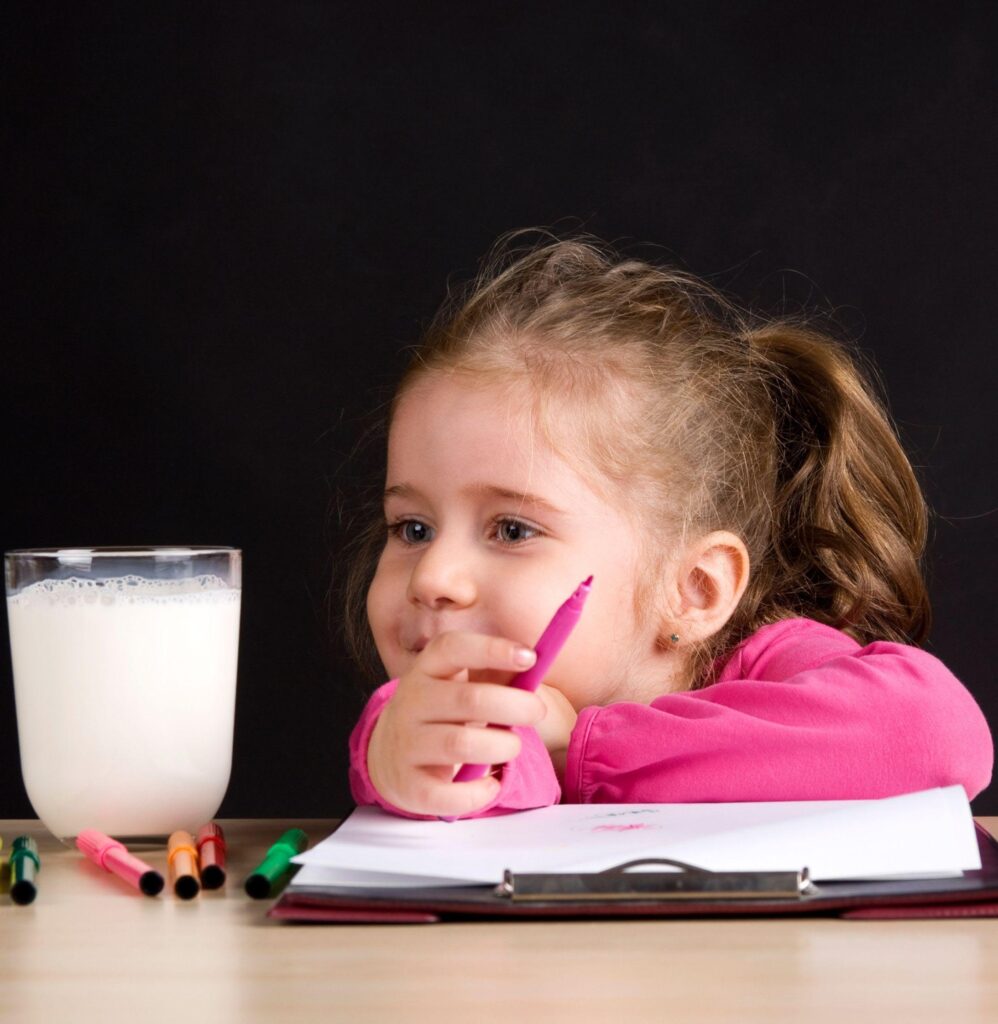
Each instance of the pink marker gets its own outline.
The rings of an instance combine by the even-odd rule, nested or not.
[[[593,580],[590,575],[557,610],[535,646],[536,660],[532,667],[514,677],[508,685],[524,690],[535,692],[575,627],[580,617]],[[481,778],[491,766],[479,764],[465,764],[457,772],[453,781],[463,782]]]
[[[89,859],[102,868],[117,875],[149,896],[155,896],[163,889],[164,880],[161,874],[142,861],[130,854],[123,844],[94,829],[84,829],[76,836],[76,845]]]

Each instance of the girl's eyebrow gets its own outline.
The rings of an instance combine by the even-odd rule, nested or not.
[[[562,516],[566,514],[564,510],[538,495],[489,484],[483,482],[472,484],[464,488],[463,492],[476,496],[494,497],[516,503],[521,506],[528,505],[547,513]],[[418,489],[407,483],[400,483],[386,488],[383,495],[385,502],[394,497],[403,498],[422,498],[423,496]]]
[[[476,483],[464,489],[468,492],[503,499],[522,505],[530,505],[545,512],[557,515],[566,515],[565,511],[540,496],[527,492],[523,492],[484,483]]]
[[[400,497],[404,498],[411,497],[420,497],[419,492],[409,484],[399,484],[388,487],[384,492],[383,498],[387,501],[390,497]]]

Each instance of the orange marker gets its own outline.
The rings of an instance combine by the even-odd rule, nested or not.
[[[201,888],[197,862],[197,854],[192,836],[187,831],[179,830],[171,834],[168,840],[167,857],[170,881],[176,895],[180,898],[186,900],[194,898]]]
[[[220,826],[211,822],[202,826],[198,831],[197,842],[202,886],[206,890],[218,889],[224,884],[226,875],[226,844],[224,834]]]

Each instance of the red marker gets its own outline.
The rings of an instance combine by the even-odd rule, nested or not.
[[[208,890],[220,888],[225,883],[226,847],[225,838],[221,827],[214,823],[207,823],[199,829],[197,837],[197,847],[200,865],[201,883],[204,889]]]
[[[123,844],[94,829],[83,829],[76,838],[76,844],[79,850],[100,867],[115,874],[147,895],[155,896],[164,888],[164,880],[161,874],[142,861],[130,854]]]

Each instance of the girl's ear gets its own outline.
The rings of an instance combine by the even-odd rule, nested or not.
[[[679,564],[673,582],[670,621],[664,623],[664,632],[679,644],[702,642],[720,630],[732,615],[748,584],[750,561],[746,546],[738,536],[728,531],[714,531],[700,538],[689,547]]]

